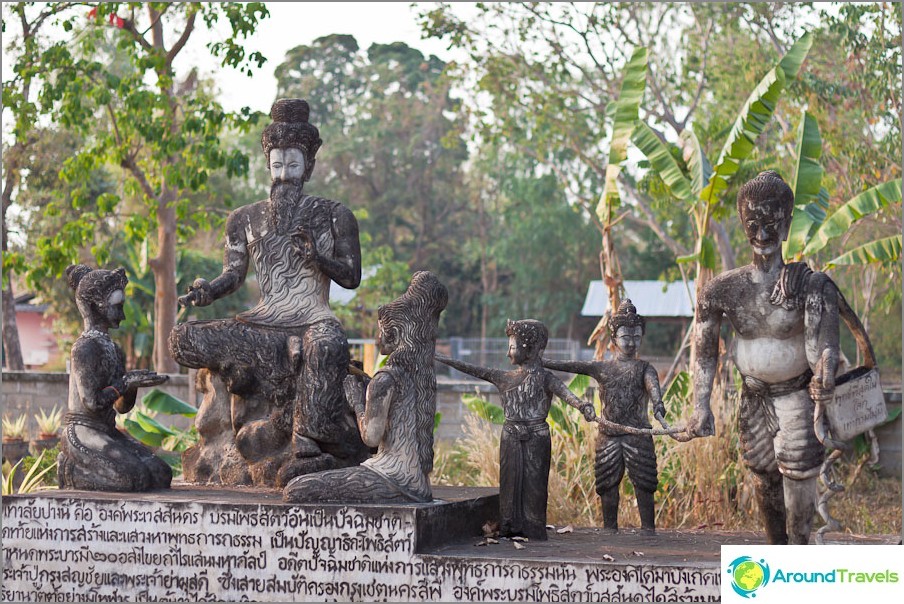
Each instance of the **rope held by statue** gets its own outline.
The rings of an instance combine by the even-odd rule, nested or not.
[[[598,416],[593,420],[610,429],[623,434],[642,435],[650,435],[654,436],[667,435],[679,441],[684,442],[691,439],[691,437],[679,438],[678,435],[687,433],[687,427],[671,427],[657,414],[656,418],[663,426],[663,428],[638,428],[617,423]]]

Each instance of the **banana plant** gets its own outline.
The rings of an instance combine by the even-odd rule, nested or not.
[[[639,109],[645,89],[648,61],[648,53],[646,47],[637,47],[626,65],[618,98],[607,105],[607,117],[612,120],[612,136],[609,147],[604,188],[595,211],[602,230],[600,261],[603,281],[608,291],[609,309],[590,336],[588,344],[596,343],[595,358],[602,359],[608,344],[606,325],[610,314],[620,305],[623,284],[620,267],[611,236],[611,230],[617,220],[616,212],[622,204],[616,181],[627,158],[628,145],[639,116]]]
[[[902,204],[901,178],[877,185],[841,204],[831,215],[827,214],[829,208],[828,193],[821,183],[824,171],[819,161],[822,153],[822,145],[817,121],[804,110],[798,132],[797,155],[797,167],[794,180],[795,208],[789,235],[783,249],[784,257],[799,260],[805,256],[810,256],[824,249],[830,241],[846,233],[855,222],[886,207]],[[826,262],[823,268],[827,269],[839,265],[891,264],[899,261],[902,247],[901,234],[871,241]]]
[[[681,263],[695,262],[698,290],[708,278],[716,266],[716,245],[709,233],[709,222],[732,178],[737,172],[742,162],[748,158],[754,150],[757,138],[765,129],[771,119],[778,101],[787,84],[795,79],[813,43],[812,34],[806,33],[794,43],[780,61],[766,73],[747,98],[734,123],[715,164],[708,160],[692,128],[686,128],[680,136],[684,159],[690,173],[686,174],[671,153],[671,146],[644,122],[638,123],[631,140],[650,162],[651,167],[660,177],[672,195],[689,207],[695,228],[696,238],[694,253],[677,259]]]

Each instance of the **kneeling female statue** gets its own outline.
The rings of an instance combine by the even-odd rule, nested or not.
[[[77,306],[84,320],[85,329],[72,346],[68,404],[59,459],[59,485],[61,489],[104,491],[143,491],[169,487],[173,476],[170,467],[139,442],[118,430],[115,424],[116,413],[128,413],[135,405],[138,388],[159,385],[169,378],[147,370],[125,371],[124,351],[110,339],[109,330],[117,328],[125,318],[123,307],[125,287],[128,281],[124,269],[108,270],[93,270],[86,265],[70,265],[66,271],[69,285],[75,292]]]

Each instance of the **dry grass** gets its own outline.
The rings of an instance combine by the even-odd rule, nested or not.
[[[667,437],[656,437],[660,485],[656,495],[657,528],[708,528],[720,530],[761,530],[754,497],[753,476],[740,460],[736,417],[737,399],[737,394],[724,404],[714,406],[717,436],[681,443]],[[594,490],[593,466],[596,426],[579,420],[578,413],[573,412],[578,429],[567,431],[552,425],[552,454],[549,487],[548,522],[559,525],[602,526],[599,499]],[[901,534],[901,481],[895,478],[880,478],[870,469],[857,470],[858,460],[838,463],[839,477],[848,490],[831,500],[830,510],[850,534]],[[442,442],[437,448],[433,483],[454,486],[497,486],[499,477],[498,453],[500,427],[469,413],[465,422],[465,436],[451,445]],[[640,527],[640,522],[632,486],[627,477],[622,481],[619,524],[624,527]],[[671,409],[670,417],[688,417],[688,410]],[[727,398],[714,393],[713,400],[723,401]],[[824,523],[817,517],[815,528]]]

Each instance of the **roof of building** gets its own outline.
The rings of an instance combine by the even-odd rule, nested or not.
[[[627,298],[631,299],[639,314],[645,317],[694,317],[694,308],[695,282],[689,281],[687,289],[682,281],[669,283],[663,281],[647,280],[625,280],[624,285]],[[590,281],[581,314],[585,316],[603,316],[608,309],[608,293],[601,280]]]

